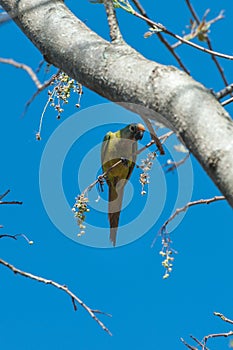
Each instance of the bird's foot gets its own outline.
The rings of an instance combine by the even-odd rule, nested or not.
[[[103,191],[104,182],[104,178],[101,174],[99,177],[98,175],[98,180],[99,192],[103,192],[104,190]]]
[[[125,167],[128,167],[129,161],[129,160],[123,157],[120,158],[122,163]]]

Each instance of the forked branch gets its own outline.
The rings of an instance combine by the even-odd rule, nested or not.
[[[96,314],[104,314],[108,316],[110,316],[110,315],[100,311],[101,310],[96,310],[92,309],[88,306],[70,290],[68,288],[66,285],[62,285],[52,280],[47,279],[40,276],[35,275],[21,270],[17,268],[9,263],[1,259],[0,260],[0,264],[6,267],[16,274],[18,274],[24,277],[43,283],[47,285],[50,285],[65,292],[71,299],[74,309],[75,311],[77,308],[76,303],[77,303],[86,310],[89,315],[97,322],[100,327],[110,335],[112,335],[109,329],[105,326],[103,322],[100,321],[98,317],[96,317]]]

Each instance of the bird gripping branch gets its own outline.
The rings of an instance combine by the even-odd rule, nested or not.
[[[110,240],[115,247],[116,243],[116,238],[122,204],[124,189],[125,186],[130,177],[135,165],[138,147],[137,145],[137,141],[141,140],[145,131],[145,127],[141,124],[132,123],[121,129],[115,132],[108,132],[105,136],[102,144],[101,155],[101,159],[103,171],[107,172],[106,181],[109,187],[109,195],[108,199],[109,203],[108,208],[108,215],[110,226]],[[108,169],[121,160],[123,161],[118,166],[114,167],[110,170]]]

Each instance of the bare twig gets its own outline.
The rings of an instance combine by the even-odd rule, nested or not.
[[[5,234],[1,234],[0,236],[0,240],[2,238],[11,238],[15,240],[17,240],[16,236],[15,235]]]
[[[0,196],[0,202],[10,191],[10,190],[9,188],[6,192],[1,195]]]
[[[199,350],[197,348],[192,346],[186,342],[183,338],[180,338],[181,341],[188,349],[193,350]]]
[[[77,306],[75,302],[75,300],[72,296],[71,301],[72,299],[72,304],[74,308],[74,311],[77,311]]]
[[[152,20],[142,15],[136,11],[132,9],[133,10],[129,11],[131,14],[143,20],[148,23],[153,27],[158,29],[158,30],[162,31],[167,34],[188,45],[197,49],[203,52],[213,55],[223,58],[231,60],[233,60],[233,56],[215,51],[210,50],[192,42],[192,41],[187,40],[180,36],[176,34],[171,31],[166,27],[165,26]]]
[[[17,68],[19,68],[25,70],[28,74],[32,80],[35,84],[38,89],[39,89],[43,86],[42,85],[37,76],[32,69],[32,68],[23,63],[16,62],[15,60],[11,59],[0,58],[0,63],[9,64]]]
[[[228,323],[233,324],[233,320],[230,319],[226,317],[221,313],[217,312],[214,312],[214,315],[221,318],[223,321]]]
[[[18,201],[2,201],[3,198],[9,194],[10,191],[9,188],[6,192],[1,195],[0,196],[0,205],[7,204],[16,204],[20,205],[24,202]]]
[[[159,232],[161,233],[165,231],[168,224],[178,215],[182,212],[185,212],[189,207],[201,204],[211,204],[209,203],[227,199],[223,196],[215,196],[215,197],[208,199],[202,199],[191,202],[188,202],[184,207],[176,209],[176,210],[165,222],[162,226]]]
[[[160,141],[158,136],[157,136],[155,131],[150,121],[142,115],[141,116],[141,117],[146,125],[150,134],[152,140],[153,140],[157,147],[161,155],[164,155],[165,153],[164,149],[161,142]]]
[[[96,314],[102,314],[108,316],[108,317],[112,317],[112,315],[110,314],[97,309],[93,310],[92,311]]]
[[[122,36],[120,31],[118,22],[116,16],[115,9],[112,0],[104,0],[104,4],[107,16],[110,32],[110,36],[112,41],[115,42],[123,41]]]
[[[188,69],[185,66],[181,60],[179,56],[171,46],[168,41],[164,38],[162,34],[158,32],[157,35],[160,40],[167,48],[174,57],[175,58],[179,65],[186,73],[190,75],[190,73]],[[148,19],[150,19],[146,12],[138,0],[132,0],[135,5],[141,14]],[[150,26],[151,24],[148,22],[146,23]]]
[[[206,349],[206,344],[208,340],[208,339],[220,337],[226,337],[233,336],[233,331],[229,331],[228,333],[218,333],[210,334],[204,337],[203,342],[203,349]]]
[[[211,55],[212,58],[217,68],[218,69],[223,81],[226,86],[228,86],[229,83],[228,82],[223,69],[215,56],[216,55]],[[210,50],[213,51],[213,48],[210,40],[208,36],[207,37],[207,43]]]
[[[14,204],[12,205],[18,204],[16,205],[21,205],[24,203],[21,201],[0,201],[0,205],[9,205]]]
[[[200,20],[192,5],[191,6],[191,2],[189,0],[185,0],[188,7],[193,17],[197,23],[200,23]]]
[[[228,84],[228,82],[225,76],[223,69],[219,63],[217,59],[214,55],[211,55],[214,62],[217,68],[218,69],[221,76],[225,85],[227,86]],[[200,24],[200,20],[193,7],[190,1],[191,0],[185,0],[188,7],[191,13],[197,24]],[[213,51],[212,43],[207,34],[206,35],[206,41],[208,46],[211,51]],[[221,19],[223,18],[222,13],[220,13],[220,15],[215,19]]]
[[[183,164],[184,164],[189,157],[190,155],[189,151],[186,156],[179,161],[177,162],[170,160],[168,160],[166,164],[165,163],[164,167],[169,167],[166,170],[166,172],[170,172],[176,169]]]
[[[208,340],[213,338],[226,337],[233,336],[233,331],[229,331],[229,332],[220,333],[216,333],[210,334],[205,336],[202,341],[199,340],[195,337],[191,335],[190,336],[200,347],[203,350],[209,350],[207,346],[206,345]],[[220,317],[222,320],[231,324],[233,324],[233,320],[227,318],[222,314],[218,312],[214,312],[214,315]],[[198,350],[197,348],[192,346],[185,341],[183,340],[185,339],[181,338],[182,343],[187,347],[192,350]]]
[[[29,107],[36,97],[44,90],[49,86],[50,86],[52,82],[53,82],[60,72],[60,70],[58,70],[58,72],[56,74],[52,75],[53,76],[41,85],[41,87],[37,89],[37,90],[27,102],[26,102],[23,113],[22,113],[21,117],[23,117],[26,113]]]
[[[106,177],[108,173],[116,167],[120,165],[120,164],[125,160],[121,159],[114,164],[106,171],[103,174],[99,175],[97,179],[83,190],[82,195],[86,196],[84,195],[91,190],[97,183],[101,183],[105,177]]]
[[[229,104],[233,102],[233,97],[230,98],[226,100],[221,103],[222,106],[227,106],[225,105]]]
[[[202,40],[203,41],[207,42],[208,40],[208,32],[211,25],[216,22],[224,18],[223,13],[223,11],[220,12],[218,16],[213,19],[209,21],[206,21],[206,18],[210,10],[208,9],[207,9],[203,16],[202,20],[200,22],[199,18],[198,21],[193,22],[191,26],[190,33],[187,34],[183,36],[183,39],[190,41],[190,40],[201,36]],[[181,45],[183,44],[180,40],[172,45],[172,48],[175,49]],[[209,42],[211,46],[211,42],[209,40]],[[209,49],[213,49],[210,47],[209,45]]]
[[[191,340],[192,338],[202,349],[203,345],[202,342],[192,335],[190,335]],[[209,348],[205,347],[206,350],[209,350],[207,349]]]
[[[181,59],[174,49],[173,48],[169,43],[164,37],[161,33],[157,33],[157,35],[162,43],[164,44],[174,57],[178,63],[181,68],[189,75],[190,75],[190,72],[183,63]]]
[[[26,277],[36,281],[39,282],[43,283],[47,285],[52,285],[52,286],[65,292],[71,299],[73,306],[75,302],[76,302],[85,309],[90,316],[97,322],[100,327],[110,335],[112,335],[109,329],[97,318],[95,314],[96,312],[88,306],[79,298],[72,292],[69,290],[67,286],[63,285],[60,284],[52,280],[49,280],[40,276],[34,275],[30,273],[21,270],[15,267],[9,263],[1,259],[0,260],[0,264],[8,268],[16,274],[18,274],[24,277]]]
[[[224,97],[233,92],[233,84],[231,84],[227,86],[223,89],[216,93],[215,92],[215,97],[219,100]]]
[[[160,136],[159,139],[161,143],[162,144],[166,143],[165,142],[170,136],[174,134],[174,132],[172,131],[170,131],[165,134]],[[139,150],[138,149],[137,154],[140,154],[141,153],[148,148],[152,146],[155,142],[156,141],[152,140],[151,141]]]
[[[141,14],[146,17],[149,18],[147,15],[147,14],[140,2],[137,0],[132,0],[132,1],[135,5]]]
[[[157,238],[161,235],[164,239],[169,241],[169,245],[171,242],[169,237],[166,238],[167,233],[166,229],[168,224],[178,215],[182,212],[184,212],[190,207],[195,205],[204,204],[211,204],[209,203],[227,199],[223,196],[215,196],[215,197],[208,199],[202,199],[191,202],[188,202],[184,207],[178,208],[176,210],[164,223],[156,235],[152,242],[151,247],[152,248],[157,240]]]
[[[13,235],[7,234],[1,234],[0,236],[0,240],[2,238],[11,238],[15,240],[17,240],[17,237],[22,237],[26,240],[28,244],[32,245],[34,243],[33,241],[28,239],[28,237],[24,234],[17,234]]]

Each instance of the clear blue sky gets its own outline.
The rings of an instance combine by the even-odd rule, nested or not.
[[[113,249],[94,248],[86,245],[106,246],[108,223],[106,213],[106,188],[101,200],[96,204],[97,191],[93,190],[90,195],[92,208],[88,216],[88,222],[84,244],[77,243],[74,224],[67,211],[67,202],[71,207],[80,188],[94,179],[99,168],[99,147],[105,132],[113,131],[127,123],[141,119],[110,104],[104,105],[107,101],[85,88],[81,103],[80,113],[75,117],[74,99],[70,102],[59,122],[53,109],[46,111],[41,142],[35,140],[40,118],[46,99],[46,93],[42,93],[30,107],[26,115],[21,117],[24,105],[35,90],[33,83],[24,71],[5,65],[0,65],[1,83],[1,193],[10,188],[9,200],[23,200],[23,206],[1,206],[1,233],[25,233],[35,244],[30,246],[23,240],[0,239],[1,258],[21,269],[65,284],[89,306],[112,314],[112,318],[99,316],[114,335],[108,337],[80,306],[76,313],[68,296],[52,287],[15,275],[6,268],[1,267],[0,302],[1,347],[5,350],[74,349],[84,350],[153,349],[184,349],[178,338],[184,337],[187,341],[190,333],[199,338],[209,333],[228,331],[229,327],[211,314],[216,310],[233,319],[232,302],[233,283],[231,274],[233,237],[232,226],[232,209],[223,201],[206,206],[192,207],[178,227],[172,232],[173,246],[179,253],[175,256],[174,269],[170,278],[163,281],[163,270],[159,253],[161,246],[160,240],[151,250],[151,242],[163,223],[172,213],[179,190],[187,193],[186,189],[192,191],[192,199],[209,198],[220,193],[193,157],[189,166],[179,171],[183,179],[179,185],[177,173],[164,174],[162,166],[169,156],[159,158],[152,171],[149,191],[146,197],[140,197],[139,170],[135,169],[126,196],[126,204],[134,187],[134,198],[122,213],[119,234],[119,243],[124,244],[143,233],[142,237],[132,243]],[[163,64],[177,65],[167,50],[161,46],[155,36],[144,40],[143,35],[147,30],[146,24],[122,11],[117,10],[125,39],[147,57]],[[0,27],[2,41],[0,57],[15,59],[36,68],[42,56],[12,22]],[[209,18],[215,17],[224,8],[226,18],[211,29],[212,42],[216,50],[232,54],[232,18],[233,5],[231,0],[215,1],[192,2],[201,17],[207,7],[212,9]],[[184,2],[176,2],[169,0],[155,4],[148,0],[142,2],[151,17],[180,35],[190,17]],[[224,86],[210,57],[187,47],[183,47],[178,51],[194,77],[208,87],[217,90]],[[41,160],[52,134],[56,136],[66,124],[71,133],[61,135],[58,146],[54,148],[54,159],[61,161],[66,141],[70,146],[58,175],[52,157],[50,166],[42,170],[43,181],[42,192],[48,195],[47,205],[54,208],[53,215],[45,210],[39,186],[39,176]],[[70,1],[66,3],[90,27],[108,39],[108,30],[102,5],[92,5],[84,0],[80,0],[77,5]],[[232,62],[221,60],[229,80],[232,75]],[[229,340],[216,340],[211,349],[227,347]],[[60,198],[59,185],[56,193],[57,180],[62,181],[65,198]],[[97,118],[104,125],[90,128],[91,118],[95,124]],[[79,129],[76,134],[72,123],[73,117]],[[40,78],[49,78],[42,69]],[[174,139],[167,150],[173,152]],[[78,137],[72,144],[72,131]],[[106,238],[99,243],[98,235]],[[191,168],[194,174],[191,187]],[[232,114],[233,110],[230,105],[227,110]],[[144,144],[150,137],[145,135]],[[183,154],[176,154],[179,160]],[[58,229],[63,225],[63,233]]]

